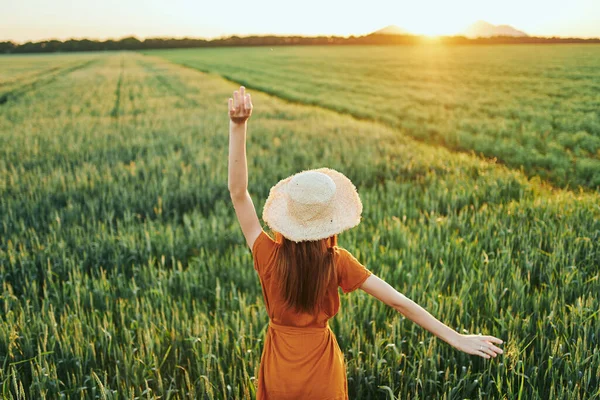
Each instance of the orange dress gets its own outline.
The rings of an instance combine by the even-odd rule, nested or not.
[[[345,361],[334,334],[327,323],[338,312],[340,303],[338,291],[339,285],[345,294],[357,289],[372,273],[345,249],[334,245],[334,260],[339,281],[332,283],[328,289],[321,311],[316,315],[295,312],[289,309],[284,309],[277,282],[272,278],[278,244],[262,229],[253,246],[254,267],[260,278],[264,300],[270,320],[264,344],[258,377],[257,400],[271,400],[276,399],[347,400],[348,394]]]

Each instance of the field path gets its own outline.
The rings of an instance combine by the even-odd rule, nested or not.
[[[121,98],[121,88],[123,83],[125,67],[124,69],[124,62],[126,61],[122,57],[121,61],[119,77],[116,87],[115,92],[115,102],[113,108],[111,112],[111,116],[114,118],[118,118],[119,116],[119,110]]]
[[[190,88],[178,80],[176,76],[170,75],[160,66],[162,65],[155,62],[149,62],[145,60],[138,60],[139,65],[143,67],[149,74],[155,78],[162,88],[164,88],[166,92],[174,94],[180,98],[186,105],[191,107],[198,106],[198,103],[191,97],[189,95]]]
[[[58,79],[69,76],[67,75],[81,69],[83,69],[89,66],[97,60],[90,60],[63,67],[55,67],[41,73],[34,75],[30,81],[24,83],[19,80],[14,82],[12,87],[0,94],[0,106],[11,100],[14,100],[28,92],[50,84]]]

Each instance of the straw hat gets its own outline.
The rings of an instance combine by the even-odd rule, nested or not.
[[[316,169],[303,171],[280,181],[271,189],[263,210],[263,219],[271,229],[280,233],[286,238],[295,242],[312,241],[327,238],[358,225],[361,218],[362,204],[356,189],[350,180],[340,172],[327,168]]]

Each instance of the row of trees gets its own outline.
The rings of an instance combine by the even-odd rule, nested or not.
[[[11,42],[0,42],[0,53],[34,53],[88,51],[137,50],[175,48],[186,48],[232,46],[267,46],[290,45],[376,45],[399,44],[416,44],[431,40],[423,36],[371,34],[364,36],[337,37],[333,36],[306,37],[298,36],[255,36],[241,37],[235,36],[210,40],[189,38],[178,39],[170,38],[150,38],[142,41],[134,37],[129,37],[118,40],[95,41],[87,39],[77,40],[73,39],[64,41],[52,40],[18,44]],[[500,36],[485,38],[470,39],[463,36],[447,36],[438,38],[437,42],[447,44],[509,44],[544,43],[600,43],[600,38],[587,39],[577,38],[516,37]]]

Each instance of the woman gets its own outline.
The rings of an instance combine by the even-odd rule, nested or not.
[[[504,352],[493,343],[502,344],[501,340],[492,336],[470,335],[460,334],[439,321],[421,307],[397,291],[367,269],[345,249],[337,246],[337,234],[359,224],[362,207],[356,188],[342,173],[326,168],[301,172],[279,182],[271,190],[263,211],[263,219],[276,234],[274,241],[262,228],[247,188],[247,166],[245,148],[247,121],[252,112],[252,101],[243,86],[229,100],[230,132],[228,186],[237,217],[248,245],[253,250],[254,266],[260,277],[264,299],[270,320],[261,360],[258,381],[258,399],[348,399],[348,394],[344,358],[328,322],[339,310],[338,285],[345,294],[359,288],[400,312],[408,318],[459,350],[486,358],[494,357]]]

